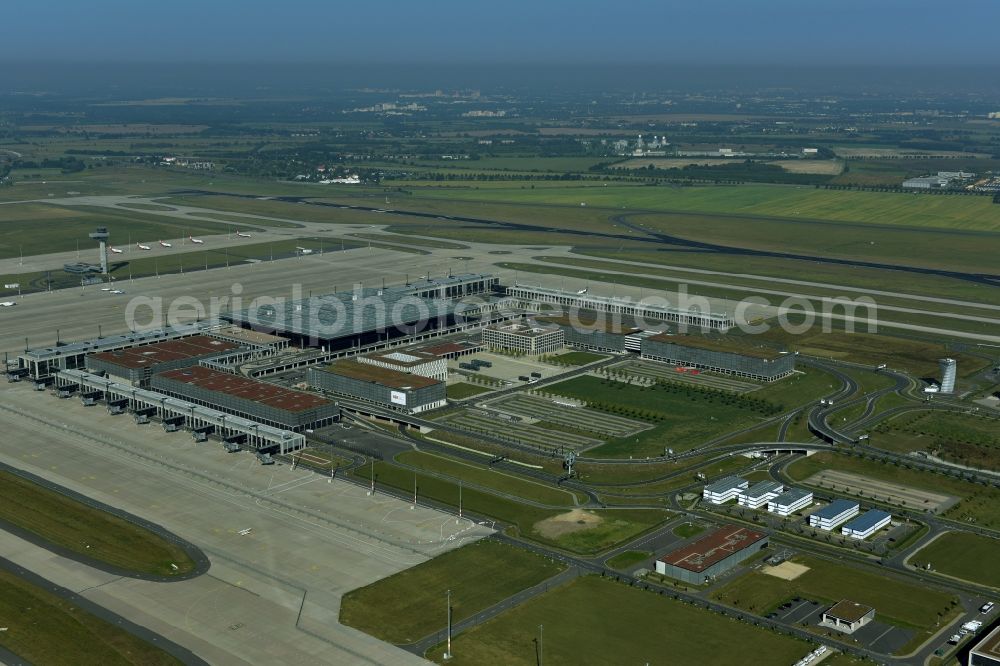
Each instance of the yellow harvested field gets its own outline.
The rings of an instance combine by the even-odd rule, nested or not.
[[[785,561],[775,566],[766,566],[761,569],[762,573],[788,581],[794,580],[808,571],[810,568],[802,564],[789,561]]]
[[[779,166],[791,173],[795,173],[825,175],[839,175],[843,169],[843,162],[836,160],[805,159],[801,160],[795,159],[790,160],[777,160],[768,163]]]

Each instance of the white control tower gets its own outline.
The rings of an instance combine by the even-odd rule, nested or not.
[[[98,227],[96,231],[89,234],[90,239],[99,240],[99,248],[101,273],[105,275],[109,273],[108,263],[107,242],[109,238],[109,233],[106,227]]]
[[[957,364],[955,360],[950,358],[939,359],[939,364],[942,376],[940,388],[940,393],[954,393],[955,385],[957,370]]]

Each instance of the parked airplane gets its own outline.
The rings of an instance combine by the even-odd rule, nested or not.
[[[238,231],[236,231],[236,236],[246,238],[251,238],[251,234]]]
[[[16,305],[16,302],[12,301],[6,301],[4,302],[0,302],[0,307],[12,307]]]
[[[189,236],[189,240],[193,243],[198,244],[203,244],[204,242],[203,240],[194,238]]]
[[[152,250],[150,246],[139,243],[137,243],[137,245],[138,249],[146,251]]]
[[[306,248],[302,247],[296,247],[296,250],[301,254],[305,255],[312,254],[313,250],[311,249]]]
[[[110,251],[115,254],[122,254],[123,250],[119,249],[113,247],[109,247]]]
[[[172,244],[161,240],[159,243],[162,247],[168,248],[172,247]]]
[[[589,290],[589,287],[576,291],[577,295],[582,295],[586,294]]]

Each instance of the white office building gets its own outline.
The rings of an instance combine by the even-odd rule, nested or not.
[[[846,521],[858,515],[859,511],[859,503],[855,501],[843,499],[836,499],[825,507],[816,511],[809,516],[809,526],[827,531],[833,530],[837,526]]]
[[[861,540],[869,537],[884,527],[890,524],[892,516],[888,512],[873,509],[856,518],[842,527],[841,531],[844,536]]]
[[[767,502],[767,510],[780,516],[786,517],[811,505],[813,501],[813,492],[801,489],[790,489]]]
[[[706,486],[703,491],[703,499],[713,504],[719,505],[737,498],[741,491],[746,490],[749,486],[749,482],[739,477],[729,476],[715,482]]]
[[[761,481],[748,488],[748,489],[738,494],[737,499],[739,505],[754,509],[758,509],[767,505],[768,501],[776,497],[784,491],[784,486],[780,483],[776,481]]]
[[[356,357],[359,363],[377,366],[399,372],[413,374],[441,381],[447,381],[448,370],[447,365],[447,360],[434,354],[414,349],[406,349],[386,352],[380,352]]]

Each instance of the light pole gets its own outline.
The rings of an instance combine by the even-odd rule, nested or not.
[[[445,654],[442,656],[446,660],[450,660],[452,657],[451,643],[452,627],[452,608],[450,600],[451,593],[449,588],[447,594],[447,646]]]

